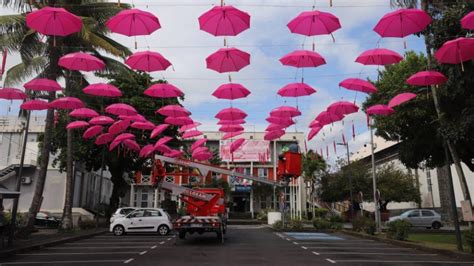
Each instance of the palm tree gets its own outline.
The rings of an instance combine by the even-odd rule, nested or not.
[[[78,51],[86,51],[94,54],[102,59],[106,65],[106,72],[122,72],[127,73],[128,69],[114,58],[104,56],[99,53],[99,49],[116,57],[124,57],[130,54],[129,49],[106,36],[108,31],[104,24],[106,20],[128,6],[121,4],[103,1],[74,0],[64,1],[48,0],[46,6],[63,7],[72,13],[82,17],[84,25],[81,32],[62,38],[58,38],[54,46],[53,39],[49,36],[44,44],[42,41],[42,37],[36,32],[27,27],[25,21],[25,13],[13,15],[0,16],[0,49],[6,49],[9,53],[17,52],[21,55],[22,62],[12,67],[6,74],[5,85],[20,83],[33,75],[56,80],[63,77],[66,82],[65,95],[76,95],[79,88],[76,81],[80,80],[79,84],[83,83],[85,79],[80,73],[64,70],[58,67],[58,61],[61,56],[68,53]],[[25,232],[30,232],[33,227],[36,214],[39,211],[49,162],[49,156],[51,149],[51,130],[53,126],[54,110],[47,110],[46,122],[39,160],[39,171],[34,194],[28,215],[28,222]],[[63,216],[65,229],[72,228],[72,198],[74,187],[72,168],[72,156],[68,156],[68,165],[65,203]],[[44,6],[36,1],[18,0],[2,0],[3,5],[15,7],[18,11],[27,12],[35,8],[40,8]],[[46,95],[38,95],[51,101],[55,97],[54,92]],[[68,137],[68,143],[72,144],[72,137]]]

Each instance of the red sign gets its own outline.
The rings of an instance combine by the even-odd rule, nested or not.
[[[220,140],[220,156],[223,161],[246,162],[270,162],[270,142],[263,140],[246,140],[232,155],[230,152],[230,146],[232,142],[231,140]]]

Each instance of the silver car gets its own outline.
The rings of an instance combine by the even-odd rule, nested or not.
[[[443,225],[441,221],[441,215],[433,210],[425,209],[417,209],[413,210],[409,210],[404,212],[398,216],[390,217],[388,222],[400,220],[405,220],[411,223],[415,227],[425,227],[429,229],[433,228],[434,229],[440,229]]]

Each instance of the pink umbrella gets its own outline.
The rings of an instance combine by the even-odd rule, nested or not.
[[[279,96],[286,97],[293,97],[308,96],[316,92],[316,90],[307,84],[302,82],[300,83],[293,83],[289,84],[282,88],[277,92]]]
[[[200,139],[194,142],[191,146],[191,150],[193,151],[207,142],[207,139],[205,138],[201,139]]]
[[[239,120],[221,120],[216,124],[221,125],[230,125],[245,124],[246,122],[246,121],[242,119],[237,119]]]
[[[266,120],[267,121],[273,124],[276,124],[280,125],[284,127],[288,127],[296,123],[290,118],[292,117],[283,117],[269,116],[271,117],[267,117]]]
[[[266,132],[278,130],[283,130],[287,127],[286,125],[278,124],[273,124],[273,123],[269,125],[265,130]]]
[[[130,124],[130,120],[120,120],[116,122],[109,127],[108,132],[114,134],[119,134],[123,132],[128,128]]]
[[[359,55],[355,61],[364,65],[386,65],[399,63],[403,58],[401,55],[391,50],[380,48],[376,48],[378,49],[371,49],[364,52],[360,55]]]
[[[164,121],[165,123],[175,125],[181,126],[184,125],[188,125],[194,123],[194,121],[190,118],[186,116],[182,116],[184,117],[166,117]]]
[[[70,70],[83,71],[95,71],[104,70],[105,66],[104,62],[98,58],[92,55],[82,52],[77,52],[73,53],[67,54],[60,58],[58,64],[62,67]]]
[[[211,157],[212,159],[212,153],[208,152],[204,152],[202,153],[196,154],[192,156],[195,160],[202,161],[206,161],[210,159]]]
[[[339,86],[345,88],[349,90],[358,91],[366,93],[376,93],[377,89],[371,82],[357,78],[348,78],[339,83]]]
[[[181,90],[171,84],[165,83],[162,83],[158,84],[154,84],[144,91],[144,94],[151,97],[160,98],[174,98],[183,96],[184,94]]]
[[[135,122],[130,126],[133,128],[143,130],[154,130],[155,126],[152,122],[147,121],[145,122]]]
[[[314,120],[310,123],[309,128],[313,128],[322,127],[324,126],[322,125],[321,124],[318,120]]]
[[[422,71],[412,75],[409,79],[408,77],[407,82],[409,85],[418,86],[422,86],[439,85],[445,83],[448,79],[445,75],[439,72],[435,71]]]
[[[112,104],[107,107],[106,107],[105,111],[108,113],[115,115],[123,115],[130,116],[137,115],[137,112],[135,108],[127,104],[119,103],[115,103],[117,104]]]
[[[38,91],[44,91],[48,92],[61,91],[62,89],[58,82],[54,80],[47,79],[43,78],[38,78],[30,81],[24,84],[24,88],[27,90]]]
[[[210,10],[201,15],[198,20],[199,20],[200,29],[211,34],[215,36],[235,36],[244,31],[250,27],[250,15],[230,5],[226,6],[215,6]]]
[[[73,121],[75,122],[71,122],[67,125],[66,129],[75,129],[87,127],[89,126],[89,123],[85,121]]]
[[[308,134],[308,140],[310,140],[316,136],[322,128],[323,127],[316,127],[312,128]]]
[[[419,9],[399,9],[383,16],[377,24],[374,29],[381,37],[403,37],[423,31],[432,21],[431,17],[425,12]]]
[[[300,116],[301,114],[301,113],[297,108],[289,106],[280,106],[282,107],[278,107],[272,110],[270,113],[271,116],[282,117],[291,117]]]
[[[243,131],[244,129],[244,127],[240,125],[224,125],[219,128],[219,131],[222,132],[228,133],[229,132],[234,132]]]
[[[24,110],[28,110],[32,111],[37,110],[45,110],[49,108],[48,102],[40,100],[31,100],[25,102],[20,105],[20,108]]]
[[[144,158],[149,157],[154,152],[154,148],[153,144],[149,144],[145,146],[140,150],[139,157]]]
[[[325,125],[342,120],[344,117],[343,115],[339,114],[332,113],[325,111],[323,111],[317,116],[315,120],[319,121],[321,125]]]
[[[462,18],[461,23],[461,24],[464,29],[473,30],[474,30],[474,10],[467,14],[467,15]]]
[[[78,108],[69,113],[69,114],[71,117],[80,118],[91,118],[99,116],[99,115],[95,110],[88,108]]]
[[[182,156],[183,154],[183,152],[176,150],[172,150],[168,153],[165,153],[164,156],[172,158],[177,158]]]
[[[197,154],[205,152],[209,152],[209,149],[206,147],[199,147],[195,149],[192,153],[193,155],[196,154]]]
[[[85,139],[89,139],[94,137],[101,133],[102,133],[103,127],[104,126],[96,125],[88,128],[83,134],[83,138]]]
[[[60,36],[66,36],[80,31],[82,27],[82,22],[81,18],[69,12],[63,8],[47,7],[42,8],[26,15],[26,25],[30,28],[35,30],[40,33],[45,35]]]
[[[156,113],[158,113],[164,116],[176,117],[180,117],[187,116],[191,115],[191,112],[190,112],[183,107],[179,105],[167,105],[157,110]]]
[[[138,122],[143,122],[147,121],[142,115],[138,114],[134,115],[119,115],[119,119],[132,121],[135,122],[140,121]]]
[[[161,71],[166,70],[172,64],[159,53],[150,51],[143,51],[141,52],[137,52],[128,57],[125,62],[131,69],[148,72]]]
[[[243,85],[234,83],[227,83],[229,84],[224,84],[218,87],[212,94],[215,97],[219,99],[225,99],[232,100],[247,97],[251,92],[246,88]]]
[[[202,124],[198,122],[194,122],[191,124],[181,126],[178,130],[178,132],[184,132],[191,129],[196,128]]]
[[[327,109],[328,112],[343,116],[346,115],[358,112],[359,108],[358,106],[351,102],[345,101],[339,101],[330,105]]]
[[[230,132],[225,134],[222,138],[222,140],[224,140],[232,138],[236,136],[238,136],[244,133],[244,131],[239,131],[241,132]]]
[[[144,11],[137,9],[129,9],[125,10],[121,10],[118,14],[111,18],[106,22],[106,26],[113,32],[128,36],[135,36],[148,35],[161,28],[160,22],[156,16],[149,12]]]
[[[238,149],[244,144],[245,140],[245,138],[240,138],[236,140],[231,143],[230,148],[230,153],[232,153],[236,151]]]
[[[51,108],[58,109],[75,109],[82,108],[84,107],[84,103],[79,99],[74,97],[61,97],[63,98],[59,98],[49,103],[49,107]]]
[[[391,108],[393,108],[397,106],[413,99],[416,98],[416,94],[412,93],[401,93],[397,95],[390,100],[388,106]]]
[[[25,100],[27,97],[27,95],[22,91],[18,89],[14,88],[1,88],[0,91],[0,99],[15,100]]]
[[[122,92],[116,87],[114,85],[102,83],[95,83],[97,84],[93,84],[89,85],[83,89],[83,92],[90,95],[102,97],[112,97],[110,98],[116,97],[120,97],[122,96]]]
[[[186,139],[195,137],[199,136],[203,134],[201,131],[195,130],[192,130],[185,132],[182,136],[183,139]]]
[[[130,139],[134,139],[136,138],[135,135],[134,135],[130,133],[123,133],[115,137],[113,141],[119,142],[123,142],[125,140]]]
[[[160,152],[164,154],[169,153],[171,152],[171,148],[167,147],[169,146],[163,145],[159,145],[161,146],[154,146],[155,151],[156,151]]]
[[[266,140],[271,141],[279,138],[285,134],[285,131],[283,130],[274,130],[276,131],[271,131],[266,133],[264,136],[264,140]]]
[[[156,137],[165,131],[169,126],[169,124],[162,124],[157,126],[156,126],[151,133],[150,138],[154,138]]]
[[[216,114],[215,118],[225,120],[234,120],[243,119],[247,117],[247,114],[243,111],[237,108],[236,108],[230,107],[232,108],[227,108],[223,109],[217,114]]]
[[[155,143],[154,147],[156,148],[162,145],[165,145],[173,139],[172,137],[166,136],[161,138]]]
[[[330,34],[335,31],[341,28],[341,25],[338,18],[330,13],[314,10],[316,11],[309,11],[300,13],[299,15],[292,20],[287,25],[291,32],[307,36],[321,35]]]
[[[326,62],[324,58],[319,54],[315,52],[311,51],[303,50],[297,50],[286,55],[279,60],[283,65],[291,66],[294,67],[298,68],[315,67],[326,64]]]
[[[138,152],[140,151],[140,147],[138,143],[134,140],[130,139],[127,139],[123,141],[124,146],[128,149],[134,151]]]
[[[474,59],[474,38],[467,38],[461,37],[454,40],[448,41],[442,45],[442,47],[437,50],[435,54],[435,58],[441,63],[448,64],[457,64],[472,60]],[[465,68],[461,64],[463,70]]]
[[[109,151],[112,151],[113,150],[121,144],[121,142],[117,141],[112,141],[109,146]]]
[[[115,121],[111,118],[107,116],[99,116],[92,118],[89,122],[90,124],[95,125],[106,125],[113,124]]]
[[[207,68],[214,70],[220,73],[231,72],[238,72],[243,68],[250,64],[250,54],[240,50],[236,48],[221,48],[216,52],[212,54],[206,58]]]
[[[104,145],[109,143],[113,141],[116,135],[108,133],[103,133],[96,138],[95,143],[97,145]]]
[[[381,115],[386,116],[394,113],[395,111],[390,107],[386,105],[379,104],[377,105],[372,106],[368,108],[367,107],[366,114],[369,115]]]

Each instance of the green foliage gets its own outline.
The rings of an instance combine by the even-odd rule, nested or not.
[[[85,230],[92,229],[96,228],[97,225],[95,221],[91,219],[84,219],[86,220],[79,219],[78,221],[78,225],[81,230]]]
[[[471,251],[471,253],[474,253],[474,228],[472,228],[469,230],[463,231],[463,237],[464,241],[467,245]]]
[[[268,210],[264,210],[260,212],[256,215],[257,220],[264,221],[266,221],[268,218]]]
[[[331,229],[331,223],[328,219],[324,218],[316,217],[318,218],[314,218],[312,222],[315,229],[320,230],[326,230]]]
[[[288,227],[293,230],[299,230],[303,229],[303,223],[301,219],[290,219],[288,223]]]
[[[412,226],[410,222],[403,220],[396,220],[398,221],[393,221],[386,224],[387,226],[387,237],[391,239],[394,239],[403,241],[407,240],[410,230],[411,226]]]
[[[323,218],[326,217],[329,212],[329,210],[325,208],[316,208],[315,211],[314,216],[319,218]]]
[[[22,213],[18,212],[17,214],[16,221],[16,227],[22,227],[26,225],[27,219],[27,215],[26,213]],[[6,224],[10,224],[11,220],[11,212],[5,212],[4,215],[4,223]]]
[[[420,193],[416,187],[414,183],[414,177],[410,175],[405,173],[401,170],[396,168],[393,164],[387,164],[378,169],[377,170],[377,186],[380,192],[381,198],[381,210],[386,210],[387,204],[391,202],[406,202],[413,201],[419,203],[421,202]]]
[[[314,182],[318,176],[322,174],[326,169],[327,165],[323,158],[315,152],[312,150],[310,150],[303,156],[302,161],[302,166],[303,176],[305,180],[306,181],[310,181]]]
[[[353,220],[353,230],[360,232],[365,232],[365,233],[370,235],[374,235],[376,230],[376,225],[374,220],[370,218],[363,216],[359,216]]]
[[[272,228],[278,230],[284,229],[283,228],[283,223],[280,219],[280,221],[276,221],[276,222],[272,224]]]

